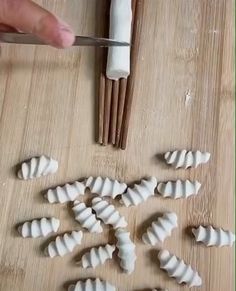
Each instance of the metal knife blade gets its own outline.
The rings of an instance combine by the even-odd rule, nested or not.
[[[0,32],[0,42],[6,43],[19,44],[43,45],[47,45],[45,43],[35,36],[31,34],[23,33],[2,32]],[[99,47],[120,46],[128,46],[131,44],[124,42],[122,42],[110,39],[82,36],[76,36],[73,46],[90,46]]]

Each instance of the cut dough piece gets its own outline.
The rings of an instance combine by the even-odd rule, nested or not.
[[[178,284],[185,283],[191,288],[192,287],[196,286],[201,286],[202,284],[202,280],[197,271],[193,270],[191,266],[186,264],[185,262],[174,255],[170,254],[168,250],[163,250],[158,253],[158,258],[160,262],[160,268],[165,270],[168,273],[169,277],[174,277],[178,283]]]
[[[132,19],[131,0],[111,0],[110,13],[110,21],[109,38],[130,43],[131,37],[131,25]],[[130,73],[130,46],[124,47],[115,47],[115,46],[108,49],[107,67],[106,72],[107,78],[114,80],[117,80],[121,78],[127,78]]]
[[[190,167],[197,168],[199,164],[203,164],[208,162],[210,158],[210,153],[206,152],[195,151],[179,150],[175,150],[177,151],[169,152],[165,153],[164,157],[166,161],[166,163],[171,165],[177,169],[178,168],[184,168],[186,169]]]
[[[57,236],[55,241],[50,242],[46,249],[45,250],[45,255],[46,255],[52,258],[56,256],[61,256],[61,257],[67,254],[72,252],[76,246],[80,245],[83,235],[82,231],[73,231],[70,233],[66,233],[62,236]]]
[[[102,228],[100,222],[92,212],[92,208],[86,206],[85,203],[80,202],[76,200],[74,202],[74,206],[72,209],[75,215],[75,220],[76,220],[80,223],[82,227],[86,228],[89,232],[100,233],[104,230]]]
[[[206,227],[200,225],[198,228],[192,228],[192,232],[194,235],[197,242],[201,242],[207,246],[215,246],[219,247],[226,246],[232,246],[235,241],[235,234],[229,231],[226,231],[221,228],[213,228],[211,225]]]
[[[119,181],[110,179],[109,178],[95,177],[89,177],[86,181],[85,185],[90,189],[91,193],[97,194],[98,195],[102,197],[106,196],[111,197],[114,199],[117,195],[123,194],[127,188],[127,185],[124,183],[120,183]]]
[[[83,268],[95,268],[99,265],[100,265],[104,264],[106,260],[111,259],[112,259],[112,255],[115,250],[115,246],[114,245],[106,244],[105,246],[101,246],[97,248],[91,248],[89,252],[85,253],[82,257],[80,264],[81,264]]]
[[[68,289],[68,291],[116,291],[116,288],[106,281],[101,280],[97,278],[95,280],[93,279],[88,279],[85,281],[79,281],[75,284],[70,285]]]
[[[147,200],[150,196],[154,196],[154,192],[157,185],[157,181],[155,177],[151,177],[147,179],[142,179],[140,184],[135,184],[133,188],[128,188],[126,193],[123,194],[121,198],[121,203],[124,203],[126,207],[133,205],[137,206],[139,204]]]
[[[51,218],[45,218],[37,219],[23,223],[23,225],[19,226],[18,229],[19,232],[24,238],[29,237],[33,238],[44,237],[51,233],[54,233],[58,231],[60,225],[60,221],[57,219],[53,217]]]
[[[173,199],[183,198],[187,198],[192,195],[197,195],[199,190],[201,186],[201,184],[197,181],[192,182],[188,180],[183,181],[179,180],[175,180],[177,181],[170,181],[166,183],[159,183],[157,187],[158,192],[164,197],[169,197]]]
[[[49,202],[50,203],[63,203],[71,201],[73,201],[80,195],[84,195],[85,191],[85,184],[77,181],[69,185],[68,183],[63,186],[58,186],[56,187],[57,188],[49,189],[45,195],[45,197]]]
[[[55,160],[49,157],[42,155],[43,156],[31,158],[28,162],[23,162],[20,169],[17,174],[19,179],[21,179],[26,180],[40,177],[55,173],[58,169],[58,162]]]
[[[111,224],[114,229],[118,228],[122,228],[127,226],[127,223],[124,217],[119,214],[118,210],[116,210],[114,206],[108,203],[107,201],[103,200],[99,197],[95,197],[92,201],[92,208],[96,213],[97,217],[101,219],[105,224]]]
[[[120,257],[120,265],[123,270],[127,273],[130,274],[134,271],[135,267],[136,256],[135,251],[135,244],[131,241],[130,237],[130,233],[123,229],[117,229],[115,233],[115,235],[117,239],[117,243],[116,245],[119,251],[118,254],[119,259]]]
[[[178,226],[177,221],[177,215],[173,212],[168,212],[163,214],[163,216],[158,218],[156,221],[152,222],[151,226],[147,229],[147,232],[143,234],[142,239],[145,244],[150,244],[154,246],[157,243],[163,243],[166,238],[171,235],[171,231]]]

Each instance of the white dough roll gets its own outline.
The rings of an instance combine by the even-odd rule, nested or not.
[[[130,43],[131,37],[131,27],[132,17],[131,0],[111,0],[110,15],[110,24],[109,37],[118,41],[122,41]],[[106,73],[108,79],[117,80],[121,78],[127,78],[130,73],[130,47],[129,46],[125,47],[110,47],[108,51],[107,66]]]

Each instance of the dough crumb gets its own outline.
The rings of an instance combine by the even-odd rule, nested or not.
[[[191,96],[190,91],[191,90],[187,90],[185,94],[185,106],[188,106],[190,103],[193,97]]]

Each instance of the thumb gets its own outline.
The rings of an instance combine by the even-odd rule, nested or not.
[[[4,0],[1,8],[0,22],[13,27],[21,31],[34,34],[48,44],[60,48],[64,48],[68,47],[72,45],[75,37],[73,32],[69,25],[60,20],[55,16],[35,3],[29,0]]]

